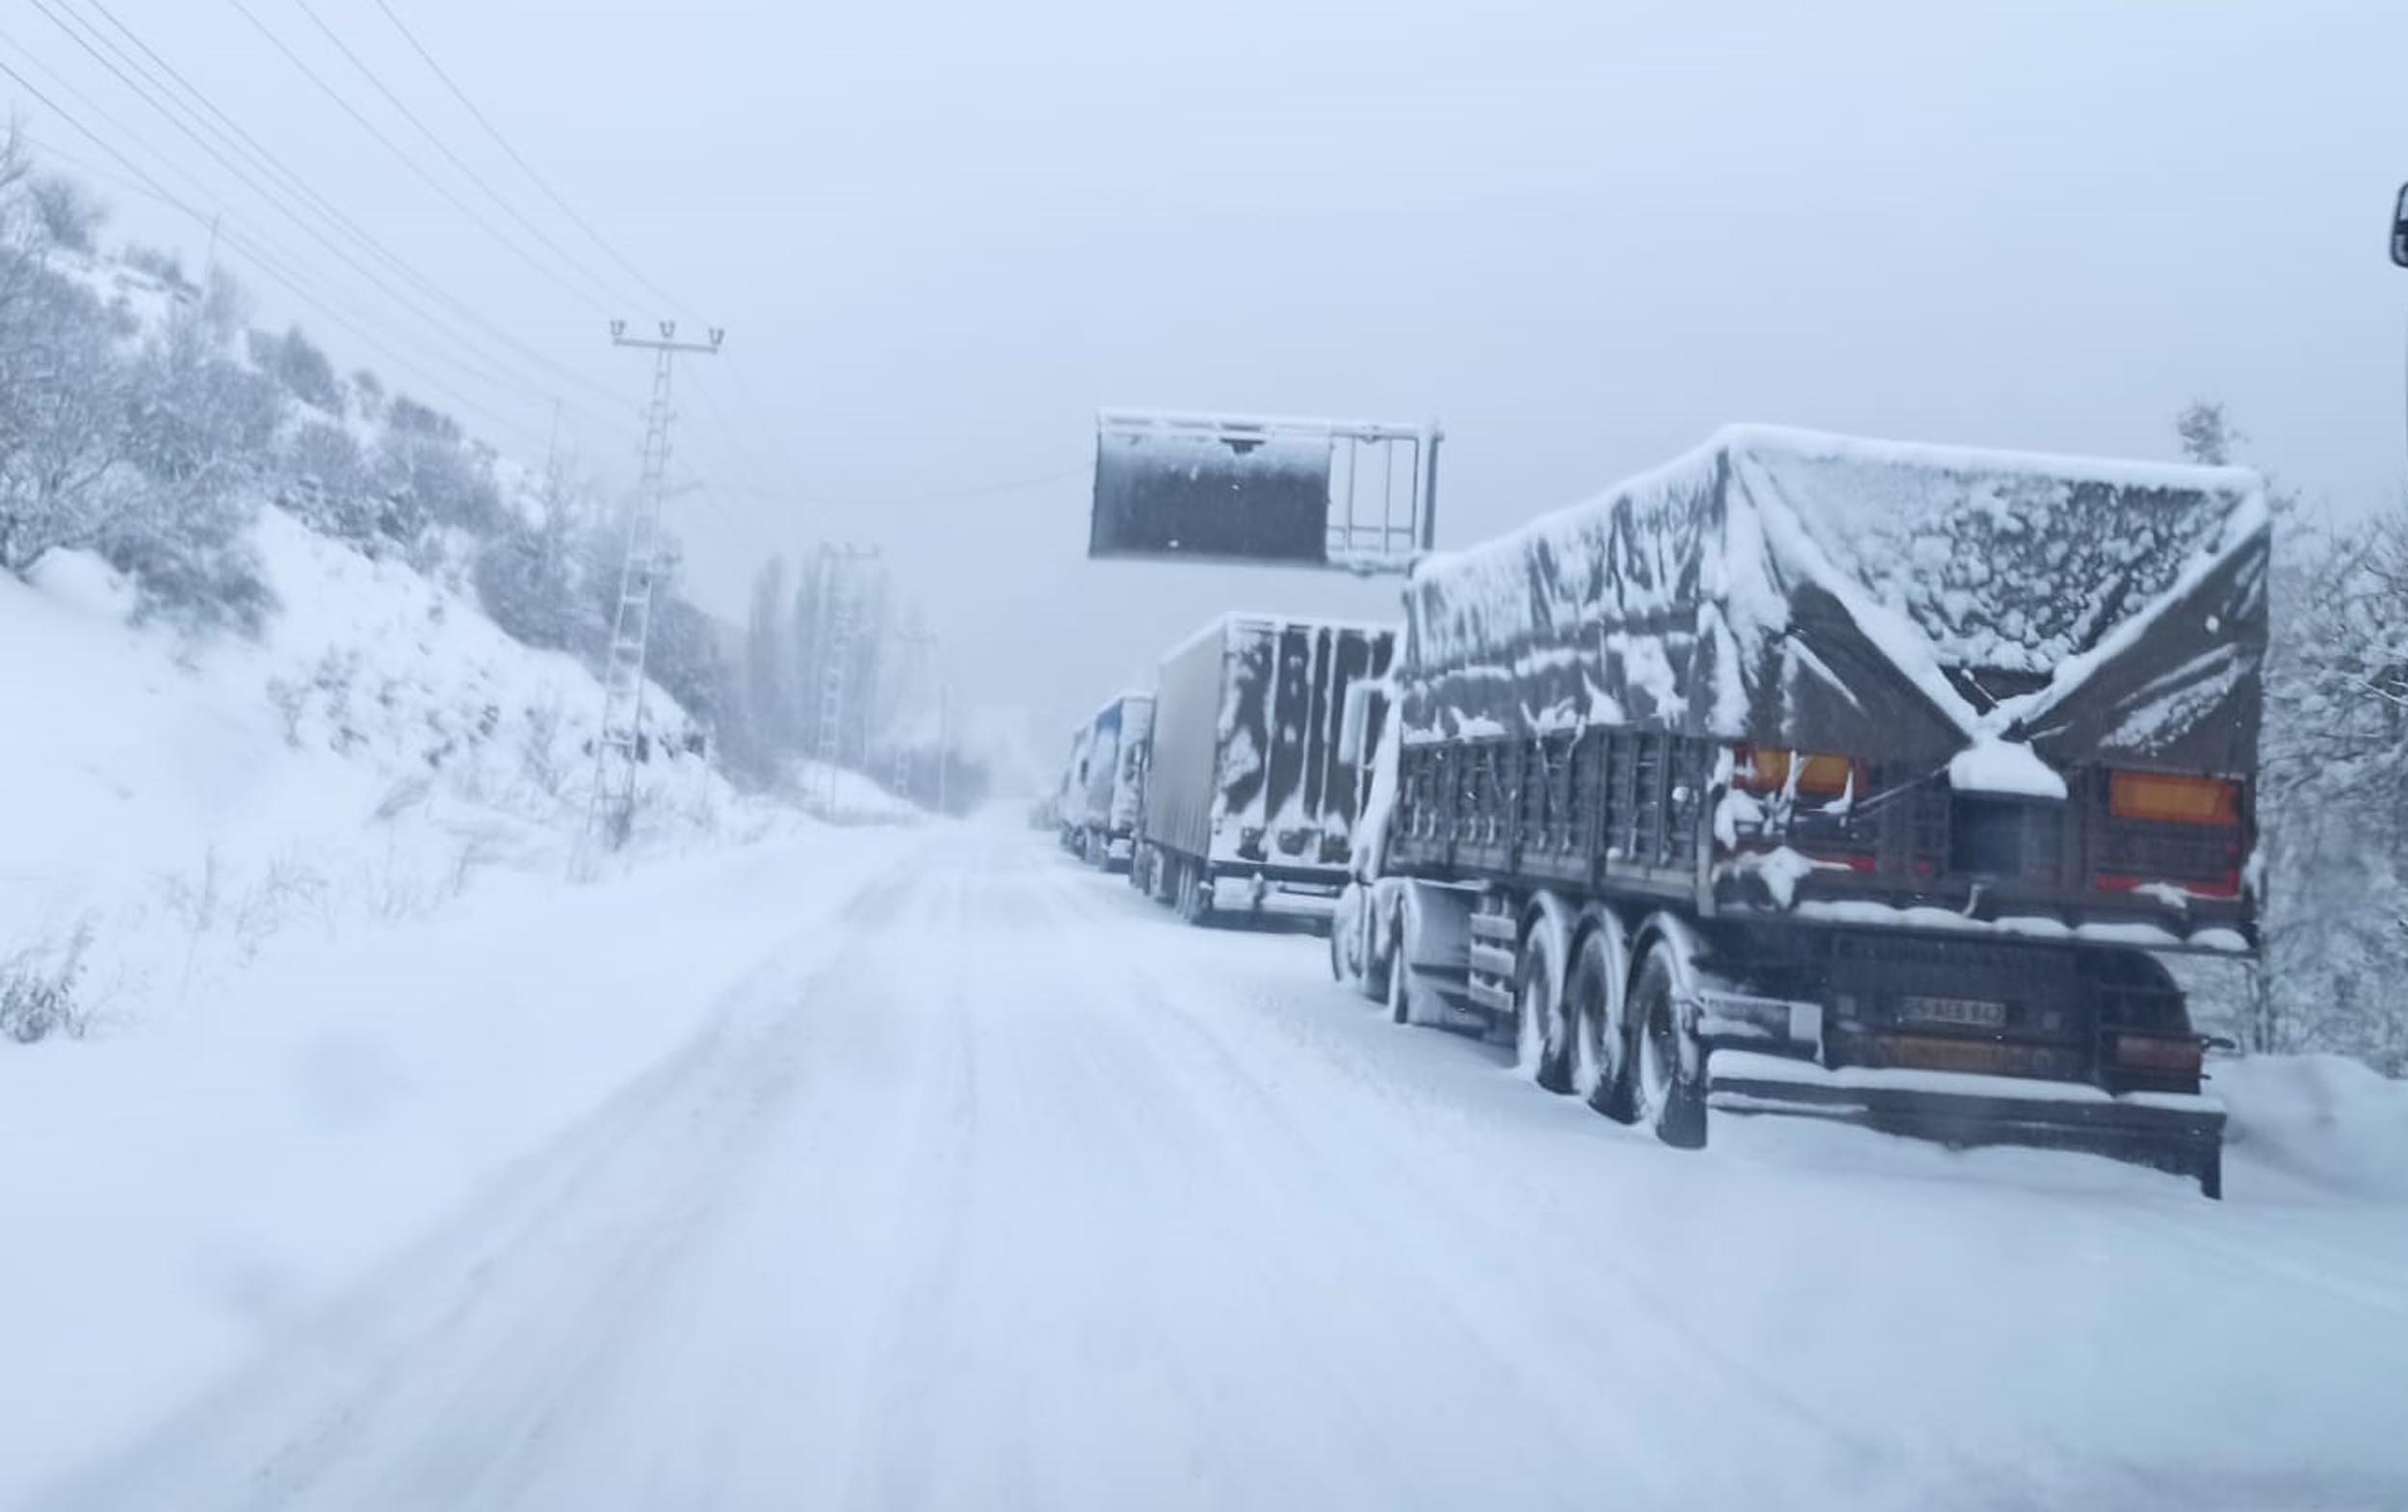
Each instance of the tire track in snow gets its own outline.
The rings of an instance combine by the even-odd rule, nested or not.
[[[792,1089],[814,998],[844,972],[860,940],[832,954],[816,944],[817,928],[780,948],[718,1004],[688,1042],[568,1131],[519,1161],[449,1226],[254,1370],[106,1468],[65,1488],[56,1505],[66,1507],[521,1506],[544,1455],[574,1430],[575,1411],[609,1379],[604,1365],[649,1294],[737,1195],[749,1169],[747,1141]],[[891,916],[912,879],[894,873],[869,879],[840,918]],[[393,1424],[425,1414],[421,1443],[393,1444]],[[660,1173],[678,1169],[708,1179],[664,1182]],[[820,957],[798,985],[798,957]]]

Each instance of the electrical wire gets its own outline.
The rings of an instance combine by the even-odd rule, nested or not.
[[[817,507],[897,508],[947,503],[1011,492],[1086,477],[1088,471],[1084,465],[1047,474],[920,493],[881,496],[818,497],[806,501]]]
[[[236,231],[221,233],[227,248],[250,262],[261,274],[347,330],[398,370],[415,375],[432,392],[461,410],[480,416],[497,429],[530,436],[525,427],[503,417],[470,400],[396,352],[310,291],[307,279]],[[211,219],[174,194],[127,154],[63,107],[7,61],[0,58],[0,74],[5,74],[38,103],[125,168],[160,200],[203,225]],[[0,40],[30,59],[16,39],[0,31]],[[85,100],[114,130],[123,129]]]
[[[551,204],[644,290],[674,307],[687,303],[642,273],[562,196],[458,83],[386,0],[372,0],[381,13],[458,103]],[[730,356],[723,358],[740,398],[752,412],[772,459],[797,497],[805,493],[801,472],[785,445],[781,430],[757,398],[741,363]],[[740,430],[722,415],[713,422],[733,438]],[[710,396],[715,380],[701,380],[705,406],[718,408]],[[753,471],[757,462],[747,448],[741,448],[745,469]],[[307,0],[295,0],[307,11]]]
[[[617,405],[627,398],[524,343],[480,315],[390,248],[327,199],[201,91],[115,13],[103,0],[55,0],[65,9],[81,3],[99,14],[175,85],[173,91],[88,21],[83,24],[118,58],[137,70],[158,93],[177,101],[196,121],[211,125],[217,137],[275,180],[361,248],[426,296],[536,365]]]
[[[798,498],[808,494],[803,473],[786,447],[783,429],[755,394],[740,358],[730,354],[728,371],[736,385],[740,397],[752,411],[777,463]]]
[[[522,386],[548,388],[547,380],[531,380],[528,372],[506,372],[511,365],[499,360],[473,336],[467,337],[384,280],[291,206],[282,196],[260,182],[164,104],[161,97],[174,98],[151,75],[94,28],[92,32],[119,58],[144,75],[141,83],[97,50],[43,0],[32,0],[37,9],[86,54],[240,183],[331,253],[353,273],[473,356],[473,361],[446,352],[446,360],[492,387],[506,391]],[[583,376],[562,367],[562,375],[615,403],[618,397]],[[197,120],[202,118],[180,99],[175,102]]]
[[[589,292],[572,287],[539,258],[504,234],[364,116],[352,102],[287,44],[282,38],[241,0],[226,0],[279,54],[384,149],[473,224],[522,260],[559,291],[608,316],[612,313],[609,303],[593,300]]]
[[[372,1],[453,96],[557,209],[651,295],[674,309],[686,303],[655,283],[617,251],[590,223],[567,203],[474,102],[385,0]]]
[[[577,271],[613,301],[623,298],[622,292],[598,275],[526,217],[515,204],[498,193],[471,165],[461,158],[384,81],[322,17],[308,0],[292,0],[294,4],[367,81],[398,112],[457,169],[564,265]]]

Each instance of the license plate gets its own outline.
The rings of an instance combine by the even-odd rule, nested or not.
[[[1936,1025],[1993,1030],[2003,1028],[2006,1017],[2006,1005],[2001,1002],[1944,997],[1909,996],[1900,1000],[1901,1017]]]

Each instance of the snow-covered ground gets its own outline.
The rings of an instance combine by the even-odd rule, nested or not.
[[[96,1030],[170,1018],[238,977],[260,953],[296,935],[326,939],[437,910],[490,873],[565,871],[589,785],[600,686],[572,657],[512,641],[477,609],[474,595],[324,538],[274,508],[255,527],[263,560],[281,606],[255,641],[228,636],[185,642],[162,627],[127,624],[131,591],[89,553],[46,558],[28,584],[0,574],[0,703],[13,713],[11,738],[0,742],[0,971],[56,972],[68,952],[81,952],[75,998]],[[656,690],[650,710],[667,754],[646,767],[639,843],[651,853],[770,827],[773,817],[743,802],[701,758],[683,752],[684,716]]]
[[[1948,1152],[1852,1130],[1723,1120],[1707,1154],[1684,1156],[1515,1080],[1501,1050],[1405,1029],[1329,982],[1315,939],[1190,929],[1021,828],[940,825],[819,834],[667,865],[587,891],[501,887],[477,908],[393,929],[379,947],[286,960],[260,978],[258,1013],[0,1061],[0,1180],[20,1242],[0,1247],[0,1501],[60,1507],[2387,1507],[2408,1505],[2408,1103],[2399,1087],[2327,1061],[2226,1068],[2238,1124],[2222,1205],[2177,1179],[2076,1155]]]
[[[0,1506],[13,1506],[45,1474],[105,1451],[129,1429],[293,1334],[526,1155],[567,1132],[750,996],[784,1003],[796,977],[835,949],[829,919],[903,851],[908,832],[891,828],[836,831],[668,861],[587,888],[570,888],[555,874],[506,873],[484,879],[460,906],[328,938],[290,938],[155,1022],[73,1042],[0,1046],[0,1193],[12,1239],[0,1253]]]

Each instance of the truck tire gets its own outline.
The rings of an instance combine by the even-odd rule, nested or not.
[[[1629,1061],[1624,1080],[1629,1084],[1635,1120],[1650,1126],[1663,1143],[1680,1149],[1702,1149],[1707,1141],[1703,1050],[1684,1007],[1679,987],[1685,972],[1672,941],[1660,935],[1651,940],[1638,964],[1627,997]]]
[[[1565,1030],[1564,1003],[1569,937],[1568,915],[1559,902],[1543,895],[1517,953],[1514,988],[1514,1027],[1517,1070],[1550,1092],[1560,1094],[1570,1090],[1570,1036]]]
[[[1403,1027],[1441,1022],[1427,1012],[1415,991],[1413,960],[1421,953],[1419,910],[1410,888],[1400,895],[1385,984],[1390,1022]]]
[[[1631,972],[1627,937],[1618,919],[1610,911],[1595,907],[1584,914],[1576,931],[1577,945],[1566,993],[1565,1013],[1571,1027],[1570,1090],[1602,1114],[1627,1124],[1636,1116],[1628,1073],[1630,1058],[1625,999]]]
[[[1342,892],[1330,918],[1327,933],[1329,961],[1333,980],[1343,986],[1358,984],[1362,972],[1362,945],[1360,923],[1364,899],[1361,888],[1350,881]]]
[[[1191,926],[1206,927],[1212,923],[1214,911],[1209,874],[1203,867],[1183,857],[1179,864],[1178,913]]]
[[[1365,893],[1361,912],[1361,965],[1356,980],[1361,995],[1374,1004],[1387,1004],[1395,957],[1395,929],[1382,927],[1383,894],[1375,885]]]

